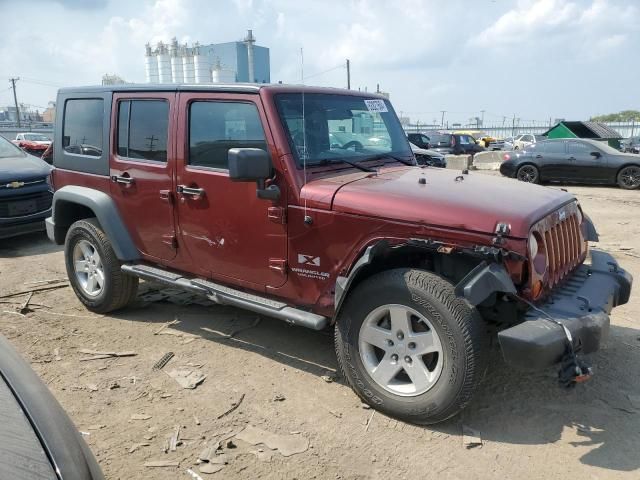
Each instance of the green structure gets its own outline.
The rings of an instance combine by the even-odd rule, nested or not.
[[[606,142],[614,148],[619,148],[622,137],[618,132],[601,123],[596,122],[566,121],[562,121],[542,134],[550,139],[577,138],[591,139]]]

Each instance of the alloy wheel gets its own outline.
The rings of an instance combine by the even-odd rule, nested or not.
[[[631,166],[623,169],[620,173],[620,179],[623,184],[626,188],[633,189],[640,187],[640,167]]]
[[[439,379],[443,366],[443,349],[439,336],[428,319],[417,311],[404,305],[390,304],[375,308],[365,319],[359,331],[359,349],[362,362],[367,372],[375,383],[387,391],[396,395],[409,397],[423,394],[434,386]]]
[[[78,284],[85,294],[92,297],[98,296],[103,291],[105,283],[105,276],[103,264],[97,249],[87,240],[80,240],[75,246],[73,252],[73,262],[74,270]]]
[[[531,183],[535,183],[537,179],[537,172],[536,168],[530,165],[525,165],[519,169],[517,175],[519,180],[524,182]]]

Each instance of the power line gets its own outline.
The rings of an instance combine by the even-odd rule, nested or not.
[[[327,73],[338,69],[345,68],[345,64],[341,64],[326,70],[309,75],[305,77],[304,76],[304,80],[318,76],[322,75]]]

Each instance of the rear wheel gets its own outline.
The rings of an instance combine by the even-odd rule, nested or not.
[[[114,252],[110,241],[101,228],[96,219],[86,219],[75,222],[68,231],[65,242],[65,260],[68,277],[76,295],[79,299],[89,310],[99,313],[106,313],[126,306],[137,296],[138,278],[128,275],[121,271],[121,265]]]
[[[633,165],[622,168],[618,174],[617,181],[618,185],[622,188],[631,190],[634,189],[638,189],[640,186],[640,167]]]
[[[518,180],[529,183],[539,183],[539,173],[537,168],[533,165],[522,165],[517,171],[517,176]]]
[[[335,346],[339,365],[344,376],[354,390],[365,402],[387,414],[413,423],[426,424],[443,421],[459,412],[468,403],[484,372],[487,337],[484,323],[477,311],[465,301],[455,296],[452,285],[433,273],[419,270],[397,269],[378,274],[362,282],[348,297],[336,323],[335,332]]]

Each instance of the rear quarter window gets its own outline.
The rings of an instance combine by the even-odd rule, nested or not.
[[[72,154],[98,157],[102,155],[103,143],[104,100],[100,99],[71,99],[66,101],[64,111],[62,146],[65,152]]]

